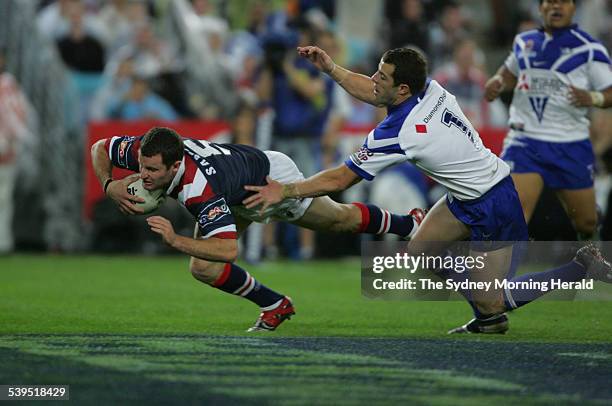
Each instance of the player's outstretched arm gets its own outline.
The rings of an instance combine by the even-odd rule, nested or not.
[[[488,80],[485,86],[485,99],[490,102],[494,100],[505,90],[511,90],[516,86],[517,80],[516,76],[503,64],[498,70],[496,74]]]
[[[370,77],[360,74],[355,73],[336,64],[328,54],[323,50],[315,46],[308,46],[304,47],[298,47],[297,51],[300,56],[306,58],[319,70],[327,74],[346,90],[350,95],[367,103],[375,105],[374,84]]]
[[[196,239],[175,234],[171,221],[161,216],[153,216],[146,219],[152,231],[160,235],[166,244],[177,250],[194,257],[209,261],[222,262],[234,262],[238,254],[238,247],[235,239],[208,238],[209,239]]]
[[[145,213],[144,211],[133,204],[135,202],[145,202],[141,197],[130,195],[127,190],[128,185],[139,178],[139,174],[131,175],[123,179],[117,180],[112,180],[112,164],[105,147],[106,138],[95,143],[91,149],[92,164],[95,174],[104,190],[105,194],[117,203],[118,207],[123,213],[132,215]]]
[[[323,171],[303,181],[294,183],[282,184],[272,179],[268,175],[267,180],[268,184],[264,186],[245,186],[246,190],[258,192],[242,201],[247,208],[252,208],[262,205],[260,212],[263,213],[268,206],[278,203],[285,199],[315,197],[345,190],[362,179],[345,165],[341,165],[335,168]]]

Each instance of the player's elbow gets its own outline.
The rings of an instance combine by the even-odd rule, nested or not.
[[[105,138],[94,143],[91,148],[91,155],[94,156],[96,155],[101,148],[104,148],[105,141]]]

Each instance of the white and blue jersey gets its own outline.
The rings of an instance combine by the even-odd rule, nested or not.
[[[582,89],[600,91],[612,86],[612,73],[610,69],[610,60],[607,49],[587,33],[574,25],[556,31],[551,36],[542,29],[527,31],[516,36],[512,50],[504,65],[518,78],[510,111],[509,125],[516,131],[534,139],[551,142],[571,142],[589,139],[589,121],[587,117],[588,108],[572,106],[568,99],[569,85]]]
[[[461,110],[454,96],[438,84],[435,80],[430,80],[422,94],[415,95],[398,105],[388,107],[388,116],[369,133],[362,148],[347,159],[345,164],[364,179],[371,180],[383,169],[396,163],[408,161],[412,163],[437,182],[446,187],[454,198],[465,201],[479,198],[510,173],[509,166],[484,146],[478,134]]]
[[[454,96],[433,80],[429,80],[424,91],[395,106],[389,106],[387,116],[367,137],[362,148],[350,156],[344,163],[363,179],[371,180],[386,167],[397,163],[409,161],[433,179],[448,189],[449,206],[457,218],[471,227],[473,240],[520,240],[526,237],[526,228],[518,196],[511,182],[504,181],[510,174],[509,166],[484,146],[478,134],[461,110]],[[507,224],[518,223],[518,231],[504,234],[499,224]],[[463,204],[467,205],[463,211],[452,209]],[[494,200],[499,204],[488,204]]]
[[[612,76],[608,51],[587,33],[573,25],[548,34],[542,29],[527,31],[516,36],[512,50],[504,64],[518,79],[511,106],[509,123],[511,129],[505,142],[502,158],[511,165],[513,172],[520,173],[534,172],[542,175],[547,186],[557,189],[573,189],[591,187],[594,158],[589,139],[589,121],[587,117],[588,108],[571,106],[568,97],[570,86],[593,91],[600,91],[612,86]]]

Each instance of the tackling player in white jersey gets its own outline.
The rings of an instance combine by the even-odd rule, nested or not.
[[[388,115],[367,137],[363,147],[338,167],[321,172],[305,180],[284,185],[269,178],[267,186],[246,186],[247,190],[259,192],[243,201],[249,209],[261,204],[263,209],[284,199],[320,196],[343,190],[363,179],[371,180],[384,168],[399,162],[409,161],[448,189],[448,194],[433,206],[410,241],[408,251],[416,254],[436,250],[455,241],[471,238],[474,255],[485,252],[487,276],[513,278],[512,269],[513,242],[527,240],[527,229],[519,199],[511,178],[509,166],[484,146],[478,134],[462,112],[454,96],[439,85],[436,81],[427,79],[427,63],[424,57],[416,50],[401,48],[388,51],[381,58],[377,71],[371,78],[339,67],[320,47],[298,47],[298,53],[334,79],[349,93],[362,101],[388,109]],[[492,296],[479,291],[467,295],[477,318],[451,332],[492,333],[504,333],[509,327],[505,312],[526,304],[539,297],[528,292],[509,289],[503,292],[494,292]],[[594,247],[585,247],[579,251],[575,260],[561,268],[546,272],[546,276],[571,280],[581,280],[589,273],[605,279],[612,273],[609,265]]]
[[[596,231],[597,218],[593,179],[594,156],[589,137],[589,122],[587,115],[589,107],[606,108],[612,106],[612,77],[609,54],[605,47],[571,22],[577,7],[574,0],[540,0],[540,11],[543,21],[543,27],[516,35],[511,53],[495,75],[487,82],[485,97],[491,102],[505,89],[513,89],[514,93],[509,119],[510,131],[506,139],[502,157],[512,167],[512,176],[522,204],[526,221],[530,220],[544,186],[555,190],[574,226],[581,238],[590,239]]]

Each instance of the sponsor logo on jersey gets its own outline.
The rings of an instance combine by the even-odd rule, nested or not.
[[[209,221],[214,221],[215,218],[220,215],[229,213],[229,209],[227,205],[223,204],[224,205],[214,207],[208,211],[207,217]]]
[[[533,77],[530,82],[530,86],[529,90],[532,92],[542,94],[547,94],[547,95],[564,92],[566,87],[566,86],[563,82],[556,78],[542,77]]]
[[[222,218],[231,213],[231,212],[224,198],[220,198],[210,203],[201,210],[198,216],[198,222],[203,229],[207,224],[209,224],[218,221]]]
[[[541,123],[548,100],[548,97],[529,97],[529,100],[533,110],[537,117],[539,122]]]
[[[369,159],[369,157],[373,156],[373,152],[370,151],[367,147],[363,146],[359,149],[359,150],[351,155],[351,159],[358,165],[362,165],[363,163]]]
[[[123,139],[119,144],[117,148],[117,155],[116,155],[119,166],[124,167],[128,167],[128,159],[130,150],[137,138],[131,135],[130,137],[122,137]]]
[[[520,75],[517,87],[517,89],[525,91],[528,91],[530,87],[529,84],[529,79],[527,75],[523,73],[523,74]]]
[[[416,133],[420,134],[424,134],[427,133],[427,126],[424,124],[417,124],[416,123],[415,128]]]
[[[436,104],[431,111],[427,114],[423,120],[424,123],[428,123],[434,115],[442,105],[446,99],[447,95],[447,91],[444,91],[442,95],[438,98],[438,100]]]
[[[125,155],[126,149],[128,146],[128,141],[122,141],[119,146],[119,156],[122,160],[123,159]]]

